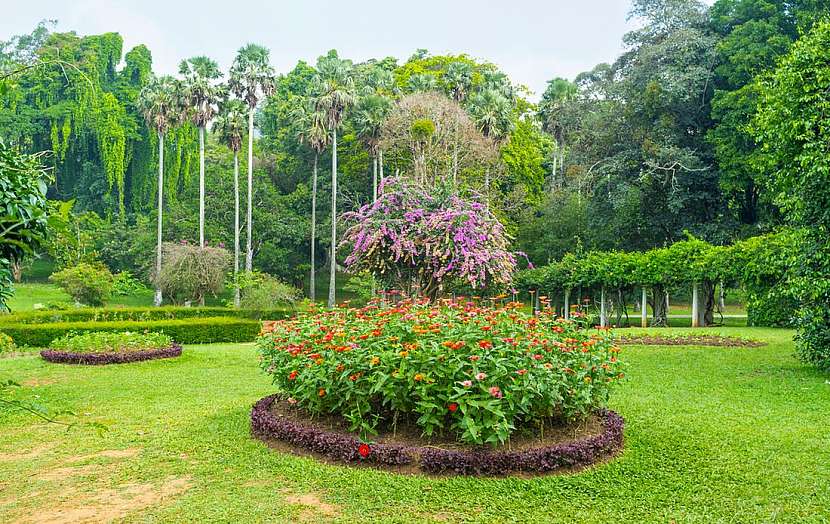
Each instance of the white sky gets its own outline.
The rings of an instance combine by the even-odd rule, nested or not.
[[[475,58],[487,60],[500,66],[515,82],[526,85],[539,96],[544,89],[546,81],[557,76],[571,78],[601,62],[612,62],[622,49],[621,38],[634,24],[625,22],[630,0],[419,0],[404,2],[389,0],[313,1],[257,0],[1,0],[3,16],[0,20],[0,40],[31,31],[41,19],[58,19],[57,31],[73,30],[82,35],[116,31],[125,39],[125,51],[142,42],[152,51],[155,72],[174,73],[181,58],[202,54],[215,58],[226,71],[239,47],[250,41],[270,47],[273,63],[279,72],[289,71],[300,59],[313,63],[318,56],[335,47],[342,57],[356,61],[393,55],[403,61],[419,47],[436,54],[465,52]]]

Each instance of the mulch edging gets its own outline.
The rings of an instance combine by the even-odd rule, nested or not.
[[[161,349],[129,352],[95,353],[79,353],[53,350],[49,349],[40,352],[41,356],[46,360],[53,363],[88,365],[98,365],[117,364],[149,360],[179,357],[182,353],[182,348],[179,344],[173,343],[170,347]]]
[[[695,335],[677,336],[645,335],[622,335],[616,342],[621,345],[643,345],[650,346],[654,345],[663,346],[696,346],[719,347],[745,347],[750,348],[767,346],[767,342],[716,335]]]
[[[539,474],[577,470],[604,461],[622,449],[624,420],[619,414],[609,410],[598,411],[603,429],[600,434],[565,443],[519,451],[494,451],[484,448],[459,451],[430,446],[413,446],[377,443],[369,446],[367,456],[361,456],[360,447],[367,448],[357,437],[302,424],[277,415],[270,409],[279,395],[271,395],[256,402],[251,410],[251,427],[253,435],[266,442],[273,441],[338,462],[354,465],[367,465],[404,472],[444,475],[474,475],[501,476],[513,474]]]

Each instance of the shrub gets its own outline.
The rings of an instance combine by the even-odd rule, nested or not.
[[[503,226],[487,207],[475,197],[469,200],[462,199],[449,187],[423,188],[403,179],[387,179],[382,186],[382,193],[375,202],[362,207],[356,212],[344,214],[344,219],[352,224],[344,235],[343,243],[352,245],[352,252],[344,261],[349,268],[356,271],[367,270],[387,286],[404,290],[410,295],[418,293],[431,298],[439,297],[446,285],[458,280],[477,290],[491,286],[497,288],[509,284],[516,266],[515,256],[508,248],[509,240]]]
[[[154,280],[160,287],[164,296],[176,304],[181,304],[188,301],[201,302],[207,294],[216,295],[224,288],[224,278],[230,263],[231,257],[227,250],[217,247],[202,247],[190,245],[186,243],[164,243],[163,248],[161,273],[154,276]]]
[[[259,320],[263,319],[272,320],[280,319],[290,315],[290,310],[283,308],[264,310],[236,309],[217,307],[189,307],[163,306],[165,307],[107,308],[86,308],[63,310],[34,311],[9,315],[0,315],[0,329],[6,324],[39,324],[61,322],[78,322],[149,321],[217,317],[231,317],[243,319]]]
[[[351,304],[361,306],[367,304],[373,297],[374,292],[378,291],[377,283],[372,274],[367,271],[363,271],[350,277],[344,287],[344,290],[353,294],[354,298]]]
[[[261,325],[260,321],[254,320],[223,317],[205,317],[177,320],[135,321],[87,322],[63,322],[39,324],[5,324],[2,329],[19,344],[35,347],[47,347],[51,341],[71,333],[140,331],[164,333],[180,344],[196,344],[222,342],[250,342],[256,339]]]
[[[132,352],[167,348],[171,346],[173,341],[170,337],[162,333],[154,332],[135,332],[125,331],[123,332],[90,332],[82,334],[71,333],[52,341],[49,345],[50,349],[75,353],[95,353]]]
[[[109,270],[102,263],[81,263],[76,266],[64,269],[51,275],[49,279],[60,287],[77,302],[92,306],[102,306],[111,295],[113,283],[113,277]]]
[[[504,443],[513,431],[578,419],[604,405],[614,380],[621,376],[616,348],[606,334],[589,332],[573,322],[556,319],[550,310],[536,317],[520,312],[515,303],[503,308],[476,307],[473,303],[445,302],[438,306],[421,303],[404,302],[392,308],[337,309],[264,324],[264,335],[258,340],[263,369],[273,375],[273,381],[285,395],[312,414],[335,414],[344,417],[360,434],[375,433],[379,425],[405,421],[417,425],[426,437],[445,432],[467,443]]]
[[[16,347],[14,340],[8,335],[0,332],[0,354],[5,353],[11,352],[15,351]]]
[[[112,294],[120,296],[128,296],[143,292],[147,290],[147,287],[139,280],[133,276],[131,272],[127,271],[123,271],[114,275],[113,280]]]
[[[294,306],[301,297],[301,291],[266,273],[255,271],[240,273],[239,278],[241,296],[240,301],[241,307],[249,309],[269,309],[279,306]]]

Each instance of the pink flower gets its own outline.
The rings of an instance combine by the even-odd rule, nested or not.
[[[493,386],[489,388],[489,393],[494,397],[500,399],[504,396],[502,392],[498,386]]]
[[[470,380],[465,380],[460,383],[465,387],[471,387],[472,385],[472,381]]]
[[[486,373],[480,372],[475,375],[475,378],[480,381],[486,379],[487,377]]]

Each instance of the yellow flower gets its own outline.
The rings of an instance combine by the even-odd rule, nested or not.
[[[372,357],[370,361],[370,364],[374,366],[380,363],[380,359],[377,357]]]

